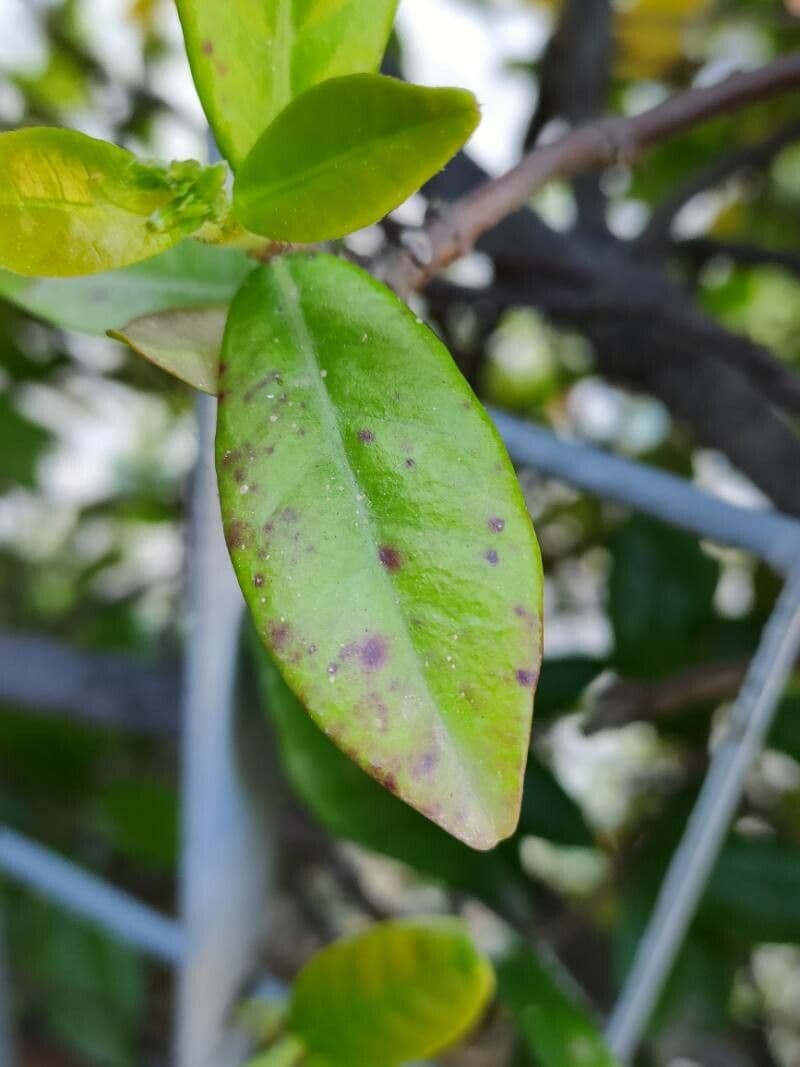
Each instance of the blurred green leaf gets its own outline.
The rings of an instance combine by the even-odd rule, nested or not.
[[[535,713],[537,724],[549,721],[558,715],[576,711],[581,697],[585,690],[602,672],[608,665],[605,661],[589,657],[579,656],[567,656],[555,658],[547,658],[543,662],[535,700]]]
[[[519,834],[540,836],[563,845],[574,846],[587,846],[593,844],[592,834],[580,808],[566,792],[550,770],[532,753],[529,758],[525,776],[525,785],[519,827]]]
[[[29,487],[35,485],[37,465],[43,451],[50,440],[50,435],[44,430],[21,415],[10,402],[8,397],[0,394],[0,493],[15,485]]]
[[[70,130],[33,127],[0,134],[0,265],[24,276],[68,276],[92,274],[130,265],[163,252],[210,221],[216,221],[224,211],[224,167],[205,168],[192,160],[168,165],[144,163],[124,149]]]
[[[184,309],[228,304],[256,264],[241,252],[210,246],[194,241],[184,241],[172,249],[148,261],[110,273],[72,279],[26,279],[5,271],[0,271],[0,295],[31,314],[63,328],[101,335],[137,318],[176,308]]]
[[[543,1067],[618,1067],[617,1062],[605,1045],[601,1032],[585,1004],[583,995],[567,973],[556,960],[519,945],[497,967],[499,999],[509,1008],[522,1035],[534,1057],[535,1062]]]
[[[270,238],[292,242],[315,242],[337,238],[378,221],[420,188],[458,151],[479,123],[479,111],[473,95],[465,90],[424,88],[375,74],[357,74],[324,82],[293,100],[260,137],[240,168],[234,188],[234,212],[247,229]]]
[[[720,568],[702,549],[694,536],[641,517],[634,517],[616,531],[611,541],[613,563],[609,588],[609,609],[615,640],[614,664],[621,672],[634,676],[660,675],[703,657],[703,647],[700,638],[713,616],[713,598]]]
[[[205,307],[193,309],[175,309],[137,318],[118,329],[109,330],[109,336],[127,345],[134,351],[179,380],[199,390],[212,395],[217,395],[220,353],[228,308]]]
[[[302,970],[294,985],[288,1023],[289,1030],[303,1041],[314,1067],[396,1067],[408,1061],[433,1055],[461,1038],[478,1020],[494,990],[494,976],[490,964],[478,954],[461,924],[453,920],[440,919],[427,921],[395,921],[378,924],[361,935],[342,940],[323,950]]]
[[[216,447],[221,506],[234,566],[258,631],[317,724],[374,778],[466,843],[484,850],[513,833],[517,823],[540,654],[541,575],[539,552],[517,478],[492,425],[443,346],[391,292],[358,268],[329,256],[295,255],[258,270],[234,299],[226,329]]]
[[[107,834],[115,848],[129,859],[149,867],[171,872],[174,868],[178,852],[178,804],[175,789],[161,783],[144,780],[113,781],[104,787],[96,803],[98,827]]]
[[[176,0],[196,87],[220,148],[234,167],[241,163],[265,128],[294,98],[322,81],[345,75],[377,70],[391,31],[398,0],[254,0],[229,0],[223,19],[217,7],[206,0]]]

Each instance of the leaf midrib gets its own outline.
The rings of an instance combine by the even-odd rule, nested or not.
[[[307,366],[328,432],[327,439],[338,454],[339,459],[353,490],[352,500],[362,494],[362,487],[349,461],[337,413],[329,393],[320,376],[320,367],[315,343],[302,312],[297,285],[289,267],[285,262],[277,260],[272,267],[277,284],[288,311],[288,321]],[[394,584],[386,573],[378,568],[374,573],[389,591],[407,641],[412,650],[415,669],[431,707],[450,741],[465,780],[476,797],[483,798],[483,791],[478,788],[469,760],[464,757],[460,746],[447,721],[439,711],[439,703],[431,689],[426,675],[419,661],[420,657]],[[363,503],[360,507],[366,521],[367,535],[371,544],[373,560],[378,561],[379,546],[372,509]],[[484,817],[493,830],[495,823],[494,816],[484,810]]]

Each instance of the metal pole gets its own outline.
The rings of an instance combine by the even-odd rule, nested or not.
[[[179,926],[173,919],[164,916],[48,849],[7,828],[0,828],[0,869],[11,877],[76,914],[88,918],[119,938],[165,962],[173,964],[179,960],[182,949],[182,938]]]
[[[621,1061],[629,1062],[639,1044],[686,933],[739,802],[747,774],[768,733],[777,704],[800,651],[800,562],[796,562],[767,625],[730,719],[727,732],[712,758],[711,766],[681,842],[676,851],[619,1000],[611,1016],[606,1033],[608,1044]]]
[[[562,440],[551,433],[527,421],[490,409],[490,413],[514,461],[529,466],[600,497],[631,507],[663,521],[719,543],[743,548],[762,558],[780,573],[787,574],[800,554],[800,521],[772,511],[736,507],[688,484],[684,479],[630,460],[608,454],[598,449]]]
[[[180,977],[176,1039],[178,1067],[238,1067],[246,1053],[242,1037],[229,1024],[230,1012],[254,966],[266,919],[269,868],[268,833],[262,816],[265,806],[248,785],[240,757],[242,725],[236,715],[235,682],[243,604],[224,542],[213,460],[216,400],[205,396],[198,401],[199,457],[193,491],[187,563],[191,619],[185,667],[183,711],[183,845],[180,895],[187,948]]]

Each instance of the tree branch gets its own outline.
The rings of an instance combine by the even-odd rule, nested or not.
[[[672,222],[680,210],[697,195],[711,188],[718,186],[728,179],[740,173],[766,170],[783,149],[800,139],[800,120],[794,120],[777,130],[762,141],[744,146],[731,153],[713,161],[710,165],[698,172],[681,185],[655,209],[647,224],[635,242],[638,247],[652,247],[664,243],[669,239]]]
[[[714,85],[678,94],[652,109],[630,117],[610,117],[578,128],[554,143],[533,149],[516,167],[453,203],[447,212],[437,212],[424,228],[424,241],[414,243],[424,251],[412,254],[407,247],[377,267],[385,280],[403,296],[423,286],[436,273],[472,248],[479,236],[524,205],[534,192],[556,177],[567,177],[619,163],[629,164],[649,148],[713,117],[800,87],[800,54],[781,57],[757,70],[733,75]]]
[[[701,237],[674,242],[671,246],[674,251],[689,258],[695,265],[700,266],[717,256],[725,257],[742,266],[773,266],[800,277],[800,253],[788,250],[768,249],[742,242],[721,241],[710,237]]]

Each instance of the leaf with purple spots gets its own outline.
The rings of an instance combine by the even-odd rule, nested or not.
[[[373,777],[446,830],[475,848],[488,849],[513,832],[518,819],[541,642],[541,566],[538,548],[513,468],[493,427],[441,343],[392,293],[356,267],[329,256],[296,255],[260,268],[251,276],[232,305],[223,345],[217,460],[222,508],[233,562],[259,632],[294,691],[326,734]],[[413,441],[414,465],[406,464]]]

